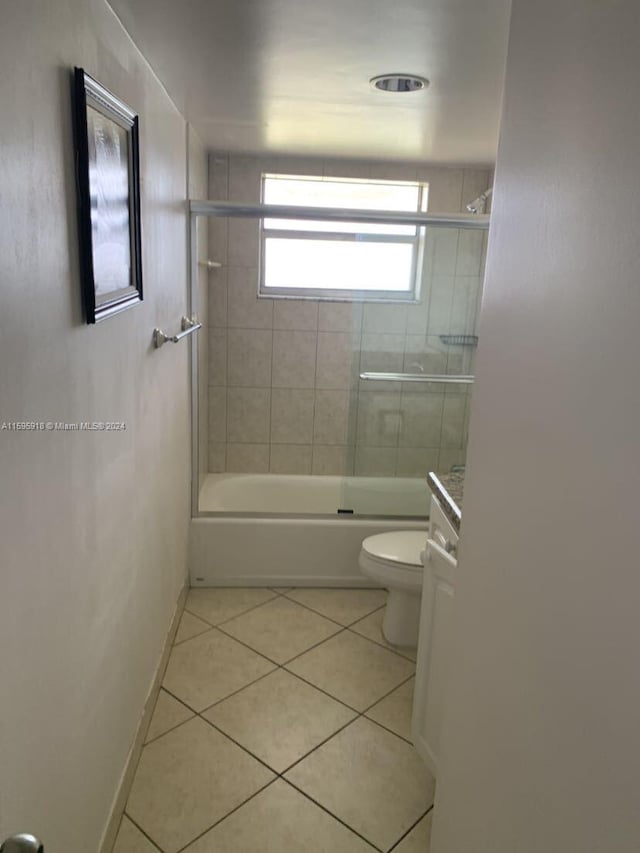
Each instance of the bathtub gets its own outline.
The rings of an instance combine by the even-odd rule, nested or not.
[[[190,531],[190,574],[192,586],[373,586],[358,570],[358,557],[362,540],[373,534],[402,529],[426,529],[430,493],[425,481],[420,479],[256,474],[208,474],[200,493],[199,516],[192,519]],[[387,517],[391,506],[398,517]],[[337,513],[352,508],[355,514]]]

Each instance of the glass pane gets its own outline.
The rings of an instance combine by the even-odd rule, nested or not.
[[[268,204],[290,205],[333,208],[414,212],[420,209],[421,195],[421,185],[416,183],[401,183],[360,181],[313,177],[306,178],[302,177],[265,175],[263,181],[263,201]],[[316,221],[285,220],[265,219],[265,227],[289,230],[303,230],[357,233],[380,233],[413,235],[417,232],[415,226],[355,223],[332,223]]]
[[[390,210],[399,211],[418,211],[420,185],[416,183],[401,183],[361,181],[314,177],[305,178],[301,177],[264,175],[264,202],[271,204],[298,205],[328,207]]]
[[[429,471],[448,473],[452,467],[464,464],[473,385],[448,383],[357,380],[351,399],[350,431],[346,442],[353,448],[353,476],[344,477],[341,495],[341,509],[362,515],[408,516],[427,514],[429,494],[425,479]],[[423,375],[474,375],[475,358],[487,236],[483,231],[453,228],[427,228],[426,245],[419,302],[404,306],[392,305],[365,306],[365,313],[372,307],[379,333],[361,335],[358,372],[406,373]],[[401,323],[407,329],[404,334],[383,331],[399,328]]]
[[[265,290],[272,288],[298,288],[302,290],[356,290],[412,292],[413,245],[409,243],[385,243],[275,238],[266,238],[265,243],[264,284]]]

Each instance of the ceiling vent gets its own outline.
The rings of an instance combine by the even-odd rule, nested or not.
[[[429,80],[420,76],[408,74],[386,74],[371,78],[370,83],[375,89],[386,92],[398,93],[413,92],[426,89],[429,85]]]

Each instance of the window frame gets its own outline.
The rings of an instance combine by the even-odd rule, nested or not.
[[[259,222],[259,242],[258,297],[269,299],[288,299],[322,301],[366,302],[414,304],[420,302],[421,290],[421,277],[426,241],[426,227],[416,224],[414,235],[367,233],[340,231],[323,231],[265,228],[263,217]],[[410,275],[411,287],[406,290],[381,290],[299,287],[293,288],[265,286],[266,257],[265,259],[266,243],[267,238],[297,239],[315,242],[319,240],[405,244],[413,244]],[[264,203],[265,179],[271,177],[317,180],[338,181],[348,183],[384,183],[398,186],[409,184],[418,188],[417,212],[426,211],[429,183],[420,181],[366,180],[326,176],[277,174],[272,172],[262,172],[260,180],[260,203]],[[318,220],[322,220],[322,207],[318,207]]]

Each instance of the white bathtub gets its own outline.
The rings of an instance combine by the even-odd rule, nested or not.
[[[201,490],[199,508],[201,512],[205,512],[334,515],[340,510],[353,510],[355,514],[400,517],[424,517],[428,513],[430,492],[425,479],[402,478],[282,475],[268,474],[208,474]]]
[[[358,556],[363,539],[376,533],[400,529],[425,529],[430,493],[424,480],[405,478],[348,478],[328,476],[209,474],[201,490],[200,517],[192,519],[190,537],[190,572],[192,586],[372,586],[358,569]],[[388,515],[390,505],[399,518],[363,518],[358,516]],[[337,509],[355,509],[357,515],[338,514]],[[412,520],[407,516],[421,516]]]

